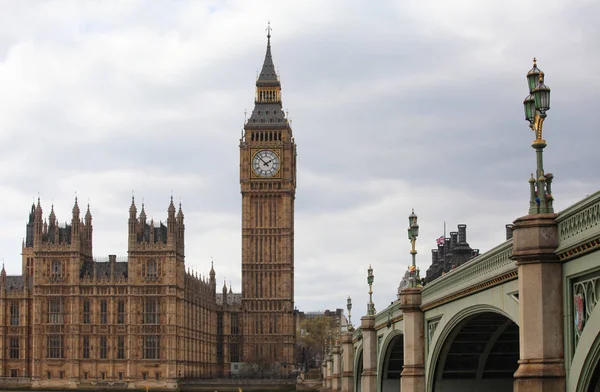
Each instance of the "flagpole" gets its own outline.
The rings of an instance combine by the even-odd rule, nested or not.
[[[446,256],[446,245],[445,241],[446,237],[446,223],[444,220],[444,224],[443,247],[444,258],[443,256],[444,263],[443,261],[444,270],[446,267],[446,261],[447,263]]]

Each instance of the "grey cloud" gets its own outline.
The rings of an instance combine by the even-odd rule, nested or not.
[[[355,322],[363,312],[367,297],[366,269],[371,262],[376,273],[375,298],[378,310],[395,298],[395,290],[409,262],[406,217],[413,206],[422,220],[418,262],[424,272],[444,220],[453,230],[459,222],[468,224],[470,245],[486,250],[503,240],[504,225],[527,210],[528,176],[535,166],[531,132],[523,119],[521,103],[527,92],[525,78],[533,56],[538,56],[552,91],[553,104],[545,125],[547,169],[555,174],[554,192],[559,210],[598,188],[598,114],[594,107],[600,80],[592,71],[600,66],[600,53],[595,42],[599,30],[594,18],[598,4],[561,1],[543,7],[536,30],[528,25],[534,2],[511,1],[480,3],[426,1],[415,3],[349,1],[288,3],[230,1],[213,8],[201,2],[98,4],[81,6],[64,3],[6,3],[0,17],[0,141],[0,194],[9,208],[0,211],[4,224],[0,244],[10,272],[19,271],[20,242],[32,197],[41,192],[46,215],[53,196],[59,219],[69,219],[75,189],[83,200],[90,196],[95,228],[95,253],[125,253],[127,212],[132,188],[156,219],[165,219],[170,192],[183,201],[187,232],[187,262],[204,271],[213,255],[218,275],[240,288],[241,200],[238,181],[238,142],[244,109],[252,110],[255,70],[261,66],[265,49],[264,24],[269,17],[273,23],[273,57],[282,77],[284,106],[290,110],[299,156],[296,227],[296,303],[301,310],[343,307],[348,293],[355,299]]]

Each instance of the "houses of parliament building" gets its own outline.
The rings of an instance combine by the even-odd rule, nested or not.
[[[180,379],[226,377],[241,362],[293,363],[295,336],[294,309],[294,206],[296,183],[296,147],[290,125],[282,109],[281,86],[272,61],[269,29],[266,54],[261,72],[256,82],[255,108],[245,124],[240,144],[240,183],[242,198],[242,293],[234,293],[226,287],[218,289],[214,267],[205,278],[189,272],[185,265],[185,226],[183,209],[171,201],[167,208],[166,223],[147,220],[143,203],[138,207],[133,199],[129,208],[127,257],[120,258],[110,254],[107,259],[94,259],[92,215],[89,206],[82,212],[76,198],[69,224],[59,224],[53,206],[46,219],[40,200],[31,207],[22,248],[22,275],[8,277],[3,267],[0,277],[0,374],[4,383],[11,381],[33,388],[74,388],[97,385],[175,388]]]

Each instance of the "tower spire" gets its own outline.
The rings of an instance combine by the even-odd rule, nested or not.
[[[267,85],[271,85],[274,83],[279,85],[279,81],[276,72],[272,57],[271,50],[271,45],[270,41],[272,28],[269,21],[267,29],[267,47],[265,57],[262,68],[257,81],[257,86],[266,84]]]
[[[262,67],[256,81],[255,105],[253,111],[245,123],[244,128],[246,131],[251,128],[288,129],[289,125],[285,115],[282,109],[281,84],[273,61],[271,50],[271,27],[269,22],[267,29],[267,47]]]

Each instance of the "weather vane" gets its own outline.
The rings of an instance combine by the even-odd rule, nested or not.
[[[271,37],[271,33],[272,29],[270,25],[270,19],[268,22],[268,26],[265,31],[267,31],[267,37],[269,38]]]

